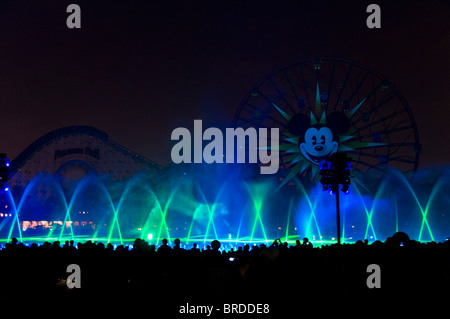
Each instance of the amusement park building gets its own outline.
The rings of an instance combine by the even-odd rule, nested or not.
[[[162,168],[157,164],[134,152],[129,150],[109,139],[108,134],[95,128],[87,126],[71,126],[55,130],[39,138],[30,145],[11,162],[9,181],[10,188],[19,192],[37,175],[43,173],[60,176],[66,179],[81,179],[85,174],[92,173],[101,176],[107,174],[113,180],[125,180],[142,171],[153,173],[158,171]]]

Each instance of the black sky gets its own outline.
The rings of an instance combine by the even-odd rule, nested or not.
[[[333,56],[356,61],[381,73],[397,87],[410,105],[418,125],[423,151],[420,167],[450,163],[450,2],[443,0],[419,1],[205,1],[117,1],[1,0],[0,5],[0,102],[2,124],[0,128],[0,152],[7,152],[11,160],[37,138],[52,130],[69,125],[91,125],[108,133],[111,139],[163,165],[170,163],[170,132],[178,126],[192,126],[193,119],[203,119],[207,126],[229,125],[240,102],[254,85],[267,74],[290,62],[316,56]],[[378,3],[382,11],[382,29],[366,28],[366,6],[373,2]],[[82,9],[82,29],[68,29],[66,25],[66,8],[71,3],[77,3]]]

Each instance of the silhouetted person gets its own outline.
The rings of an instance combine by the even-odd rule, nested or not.
[[[211,243],[211,247],[213,251],[218,251],[221,245],[221,243],[217,240],[213,240]]]
[[[221,247],[221,243],[217,240],[213,240],[211,243],[211,247],[212,249],[211,254],[215,256],[218,255],[220,255],[219,248]]]
[[[303,237],[303,245],[308,247],[312,247],[312,244],[306,236],[304,239]]]
[[[165,237],[162,241],[162,245],[158,248],[157,253],[164,255],[165,255],[169,254],[172,250],[173,249],[169,246],[168,245],[168,241]]]
[[[181,245],[181,243],[180,239],[176,238],[174,242],[174,244],[173,251],[178,254],[181,254],[185,252],[185,249],[181,248],[180,243]]]
[[[196,254],[200,253],[200,249],[197,248],[197,244],[195,243],[194,243],[192,248],[190,250],[191,252]]]

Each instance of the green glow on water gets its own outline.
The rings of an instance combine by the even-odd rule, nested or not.
[[[72,240],[83,237],[76,235],[90,233],[88,238],[119,244],[138,237],[147,240],[150,232],[152,243],[158,245],[163,238],[185,237],[185,243],[190,244],[194,241],[205,243],[220,237],[230,243],[267,243],[271,236],[280,237],[289,242],[301,237],[292,230],[296,227],[302,238],[307,236],[311,241],[320,242],[323,235],[329,240],[335,232],[335,220],[333,198],[311,182],[305,182],[305,187],[300,179],[294,177],[290,182],[290,189],[285,193],[283,188],[273,195],[280,182],[255,179],[245,182],[241,179],[212,179],[205,185],[198,179],[181,177],[153,190],[151,179],[135,178],[115,184],[94,176],[88,176],[75,185],[65,188],[55,179],[45,177],[33,180],[28,184],[16,205],[9,191],[10,209],[14,217],[2,220],[2,241],[10,241],[13,236],[19,239],[35,234],[44,240]],[[436,176],[413,184],[398,172],[366,185],[352,182],[351,194],[342,196],[342,240],[346,243],[354,239],[373,238],[385,238],[394,232],[403,231],[420,240],[433,240],[441,235],[439,226],[445,225],[444,215],[438,213],[448,202],[446,182],[449,175]],[[50,189],[48,197],[37,194],[37,185]],[[51,227],[39,222],[41,217],[36,212],[44,211]],[[79,220],[88,220],[94,229],[90,227],[75,226]],[[85,207],[93,212],[82,219],[78,212]],[[5,194],[4,202],[9,201]]]
[[[241,216],[239,225],[235,241],[237,243],[240,239],[240,234],[241,228],[243,221],[243,219],[244,215],[242,214]]]
[[[65,208],[65,217],[64,222],[62,226],[59,238],[60,240],[63,236],[63,233],[67,219],[68,217],[70,221],[70,213],[77,197],[81,190],[87,182],[87,178],[83,178],[77,185],[72,195],[72,197],[68,205],[61,187],[62,186],[58,187],[59,195],[63,200]],[[54,227],[51,227],[51,228],[47,236],[48,240],[49,239],[53,237]],[[72,238],[74,237],[72,231]]]
[[[318,201],[318,198],[315,199],[314,203],[312,203],[310,198],[306,190],[301,182],[297,179],[295,179],[296,183],[296,184],[300,189],[306,200],[310,211],[310,213],[306,229],[306,237],[311,238],[312,238],[313,234],[311,230],[311,225],[312,221],[314,221],[319,238],[320,239],[322,239],[322,235],[317,221],[315,213]]]
[[[288,240],[289,232],[290,223],[291,213],[293,209],[293,198],[291,198],[288,210],[287,224],[286,226],[285,241],[287,241]]]
[[[186,240],[188,244],[189,242],[191,237],[192,229],[194,224],[194,220],[195,220],[198,214],[198,210],[200,209],[200,206],[197,206],[194,211],[190,224]]]
[[[220,196],[220,191],[212,205],[209,205],[205,195],[203,191],[200,187],[201,186],[197,185],[197,189],[201,196],[208,213],[208,221],[206,229],[204,236],[204,241],[205,243],[208,238],[210,229],[211,225],[212,225],[214,233],[214,238],[218,238],[217,232],[214,221],[214,214],[216,206],[217,197]]]
[[[19,233],[19,237],[22,242],[22,234],[20,226],[19,216],[19,212],[21,207],[23,203],[23,200],[20,201],[19,206],[19,211],[16,207],[14,200],[12,196],[11,191],[7,191],[9,199],[13,206],[14,215],[8,235],[7,240],[9,242],[11,240],[14,227],[16,224]]]
[[[128,182],[119,200],[119,202],[117,206],[117,209],[114,209],[114,205],[111,198],[109,194],[106,195],[108,196],[112,209],[113,207],[114,213],[114,219],[111,227],[109,233],[108,239],[108,243],[110,242],[113,234],[115,224],[117,225],[117,229],[119,234],[119,238],[120,238],[122,243],[123,238],[121,234],[120,225],[118,218],[119,212],[120,212],[123,205],[123,203],[130,190],[134,184],[139,180],[135,178]]]
[[[258,184],[250,185],[246,183],[245,186],[250,195],[252,201],[253,209],[255,213],[255,217],[253,223],[251,232],[250,241],[252,243],[254,238],[257,225],[259,224],[261,230],[266,243],[267,239],[266,233],[261,216],[264,199],[269,193],[266,185],[262,184]]]
[[[157,240],[156,244],[158,245],[160,240],[163,229],[165,229],[166,237],[169,243],[171,242],[169,231],[169,228],[166,221],[166,216],[172,201],[178,188],[177,186],[176,188],[172,190],[165,204],[163,209],[160,202],[157,197],[154,193],[152,193],[157,204],[157,207],[159,211],[161,218],[161,220],[158,232]]]
[[[441,176],[437,182],[434,185],[431,192],[429,197],[424,211],[422,211],[423,218],[422,221],[418,240],[421,241],[423,229],[425,224],[426,224],[431,240],[434,241],[433,235],[432,235],[430,227],[426,218],[430,209],[431,205],[435,199],[436,195],[441,188],[443,183],[446,176]]]
[[[263,201],[262,200],[254,199],[254,209],[256,214],[255,217],[252,228],[251,237],[250,242],[253,242],[253,239],[255,232],[256,227],[258,222],[259,222],[261,228],[264,235],[264,238],[266,238],[264,226],[263,226],[261,218],[261,213],[262,205]]]
[[[422,217],[422,222],[418,240],[421,241],[422,237],[423,226],[426,225],[431,240],[434,241],[434,238],[427,220],[428,209],[427,208],[424,210],[421,205],[416,193],[409,182],[403,174],[396,172],[395,173],[395,174],[402,182],[407,188],[410,192],[414,199],[421,213]],[[429,207],[429,203],[430,205],[434,196],[438,189],[436,185],[440,183],[436,183],[434,186],[427,203],[427,207]]]
[[[57,186],[57,188],[59,196],[62,200],[64,205],[65,211],[65,216],[63,224],[61,228],[59,239],[61,241],[62,237],[63,239],[64,230],[66,227],[66,222],[69,221],[69,225],[71,237],[72,241],[74,239],[74,235],[73,231],[71,218],[70,215],[70,211],[71,205],[70,208],[68,207],[66,199],[61,186],[59,183]],[[71,204],[73,204],[73,201],[71,201]]]
[[[15,224],[16,225],[19,233],[19,237],[21,241],[22,239],[22,233],[20,227],[20,223],[18,215],[18,213],[16,213],[14,218],[12,222],[12,223],[8,236],[8,242],[12,237],[12,235]]]
[[[374,211],[375,205],[376,199],[377,201],[377,196],[380,196],[383,187],[380,186],[378,189],[370,211],[368,209],[361,193],[358,186],[357,187],[357,183],[354,183],[353,188],[357,194],[358,194],[362,204],[367,217],[367,224],[365,233],[364,238],[367,238],[369,232],[369,228],[371,229],[374,240],[378,240],[377,239],[372,222],[372,216]]]

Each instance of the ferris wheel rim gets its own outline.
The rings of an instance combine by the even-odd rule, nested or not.
[[[414,143],[408,143],[413,145],[415,154],[413,162],[414,162],[413,168],[407,171],[417,171],[419,165],[419,161],[421,153],[421,147],[418,127],[410,106],[405,98],[394,84],[390,81],[381,73],[364,64],[355,61],[337,57],[321,56],[317,57],[311,57],[293,61],[289,63],[282,65],[272,72],[267,74],[253,86],[241,101],[234,115],[232,123],[233,127],[237,126],[239,120],[244,120],[240,115],[255,91],[271,78],[273,78],[282,72],[297,65],[303,65],[307,63],[313,63],[316,61],[327,61],[334,64],[341,63],[351,66],[349,74],[354,66],[366,71],[373,76],[380,79],[382,83],[388,86],[390,90],[392,90],[394,97],[398,98],[403,108],[406,112],[413,134]]]

